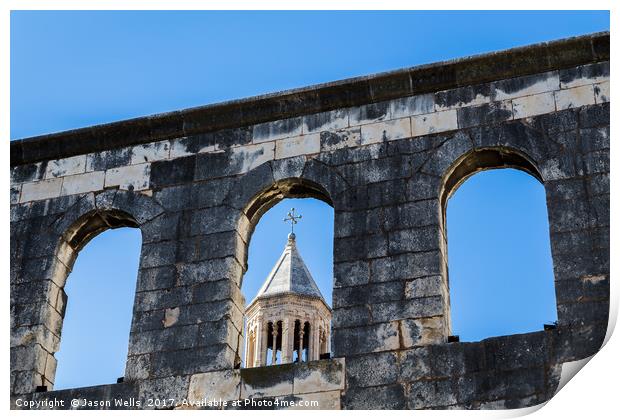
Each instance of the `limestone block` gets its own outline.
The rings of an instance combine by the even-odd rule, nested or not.
[[[377,410],[382,409],[401,410],[406,408],[405,384],[393,384],[392,385],[364,388],[359,388],[351,390],[344,394],[343,405],[343,409],[366,410]]]
[[[197,303],[210,302],[229,298],[242,300],[244,299],[236,283],[231,279],[225,279],[217,281],[206,281],[193,287],[193,303]]]
[[[25,346],[30,346],[36,344],[40,345],[49,352],[53,352],[56,348],[56,344],[58,343],[58,337],[56,337],[42,324],[13,328],[10,334],[10,347]],[[31,322],[41,322],[37,319]],[[22,324],[18,320],[17,325]],[[40,312],[40,308],[35,309]]]
[[[370,271],[368,262],[362,261],[357,261],[353,262],[347,262],[334,264],[334,287],[340,287],[353,286],[363,284],[367,284],[369,280]]]
[[[48,352],[39,345],[37,344],[32,344],[28,346],[11,347],[10,352],[10,365],[13,370],[25,370],[23,371],[32,370],[43,374],[45,371],[45,365],[47,358]]]
[[[609,103],[604,103],[597,106],[591,106],[583,107],[580,111],[578,116],[581,129],[582,128],[586,128],[595,127],[606,126],[610,124],[610,110],[611,108]]]
[[[86,172],[98,171],[102,171],[110,168],[130,165],[131,159],[131,148],[127,147],[128,148],[116,149],[92,153],[91,153],[86,156]]]
[[[343,148],[354,147],[361,145],[361,129],[357,127],[355,128],[346,129],[335,131],[324,131],[320,133],[321,149],[322,152],[335,150]]]
[[[190,156],[198,152],[196,144],[195,139],[196,138],[182,137],[170,141],[170,151],[169,158],[174,159],[180,157]],[[204,148],[206,149],[201,151],[202,153],[216,150],[214,145],[210,145]]]
[[[41,179],[45,176],[45,172],[46,166],[40,162],[30,164],[22,165],[11,168],[11,185],[18,184],[25,182],[33,182]]]
[[[394,230],[408,228],[416,228],[438,223],[438,210],[439,206],[437,200],[422,200],[420,201],[412,202],[386,208],[384,212],[385,216],[385,222],[384,229],[389,230]]]
[[[406,252],[418,252],[427,251],[439,248],[441,241],[441,232],[439,226],[427,226],[418,228],[393,231],[388,233],[389,251],[392,254],[400,254]]]
[[[293,384],[293,393],[298,394],[311,393],[338,390],[343,390],[345,385],[345,358],[338,359],[322,360],[299,364],[295,365],[294,379]]]
[[[125,372],[125,378],[129,381],[133,380],[148,379],[149,375],[151,360],[150,362],[151,354],[140,354],[142,355],[128,357]]]
[[[378,103],[374,103],[357,107],[349,108],[349,124],[352,126],[360,125],[389,119],[390,103],[388,102],[382,102]]]
[[[432,363],[432,376],[437,377],[460,376],[466,374],[465,350],[465,346],[473,343],[443,343],[440,345],[428,346]],[[481,359],[483,358],[482,353],[483,347],[470,347],[468,348],[473,352],[479,352],[476,363],[468,367],[479,369],[483,363]],[[508,354],[506,357],[511,358],[513,354]],[[494,356],[489,356],[490,359],[495,360]],[[489,369],[493,369],[489,366],[485,367]],[[474,343],[476,345],[479,343]]]
[[[189,138],[196,144],[197,153],[203,153],[208,152],[213,145],[214,150],[223,150],[251,143],[252,139],[252,127],[238,127],[234,128],[223,129],[212,132],[197,135]]]
[[[234,326],[232,319],[220,319],[222,320],[211,322],[204,322],[200,325],[198,337],[198,342],[201,346],[219,344],[223,343],[228,344],[231,348],[236,349],[238,344],[242,338],[242,333]],[[187,317],[183,322],[193,323],[202,321],[200,314],[195,314]],[[220,316],[226,316],[226,312],[219,314]],[[232,317],[238,318],[233,315]]]
[[[85,172],[86,162],[86,155],[80,155],[67,158],[49,161],[47,165],[45,178],[53,178],[81,173]]]
[[[595,100],[597,104],[608,102],[610,101],[610,81],[599,83],[594,85]]]
[[[443,317],[439,316],[434,317],[414,319],[410,319],[401,321],[402,344],[406,348],[416,346],[441,343],[446,340],[443,331],[444,330]]]
[[[24,394],[28,393],[33,392],[36,387],[42,383],[42,376],[40,373],[32,371],[23,371],[19,372],[15,372],[15,378],[13,383],[12,381],[12,387],[11,391],[15,394]]]
[[[561,110],[578,107],[586,105],[590,105],[595,103],[595,98],[593,85],[586,85],[573,88],[561,90],[555,92],[555,97],[557,110]]]
[[[458,123],[460,128],[465,128],[495,123],[512,119],[513,115],[512,104],[510,100],[486,103],[481,105],[459,108],[457,111]]]
[[[259,144],[250,145],[233,148],[231,158],[233,162],[232,167],[237,168],[237,173],[245,173],[259,166],[264,163],[274,159],[275,153],[275,142],[268,142]]]
[[[424,277],[412,280],[407,282],[405,288],[405,297],[408,299],[421,297],[441,295],[444,291],[442,276],[431,276],[429,277]]]
[[[290,399],[296,402],[295,404],[284,408],[288,410],[340,410],[340,391],[328,391],[326,392],[311,393],[299,395],[295,395]]]
[[[104,171],[99,171],[95,172],[89,172],[82,174],[73,175],[64,177],[61,191],[61,195],[69,195],[102,190],[104,185],[105,173]]]
[[[194,374],[198,372],[206,372],[227,369],[232,369],[236,353],[226,344],[220,344],[212,346],[195,348],[191,348],[175,351],[166,351],[152,354],[152,371],[153,375],[161,376],[178,375]]]
[[[457,403],[456,396],[451,390],[451,384],[450,380],[434,380],[432,381],[417,381],[410,384],[408,399],[409,407],[413,409],[421,409],[433,407],[438,407],[450,405]]]
[[[315,133],[313,134],[303,135],[284,139],[276,141],[275,159],[281,159],[298,156],[314,154],[320,152],[320,133]]]
[[[187,397],[189,377],[185,376],[171,376],[167,377],[140,381],[138,385],[139,391],[138,397],[145,403],[147,399],[162,400],[174,400],[174,404],[178,404]],[[144,407],[147,408],[159,408],[156,406],[154,407]],[[169,406],[163,407],[160,408],[170,408]],[[165,402],[170,403],[170,401]]]
[[[228,401],[240,399],[241,383],[241,378],[239,370],[223,370],[192,375],[190,380],[188,397],[190,404],[194,401],[198,401],[204,399],[208,401],[223,399],[221,400]]]
[[[426,114],[434,112],[435,104],[435,95],[431,93],[432,94],[426,94],[396,99],[397,100],[390,101],[390,118],[395,119],[412,116],[413,115]]]
[[[383,258],[379,258],[372,261],[371,272],[371,282],[383,282],[420,277],[438,274],[438,271],[443,261],[440,251],[431,251],[418,253],[404,254]]]
[[[407,138],[411,137],[411,122],[410,118],[402,118],[398,119],[365,125],[361,126],[361,143],[364,145],[392,140]]]
[[[516,334],[508,336],[488,338],[481,342],[484,346],[484,354],[486,354],[486,360],[484,364],[487,369],[510,370],[533,367],[541,364],[549,360],[549,343],[548,338],[543,331],[523,334]],[[434,360],[439,359],[443,359],[445,364],[453,364],[456,359],[464,357],[453,351],[440,358],[435,355]],[[438,346],[436,350],[443,349],[444,352],[458,343],[452,343],[446,346]],[[433,363],[436,367],[440,365],[439,363]],[[458,371],[453,373],[461,374],[463,372]]]
[[[164,309],[168,307],[172,307],[176,304],[179,305],[188,304],[191,300],[191,289],[184,287],[176,287],[169,289],[158,290],[152,291],[140,292],[136,294],[135,308],[144,311],[149,311],[157,309]]]
[[[371,305],[371,309],[372,317],[375,322],[384,322],[408,318],[417,318],[438,316],[443,314],[443,306],[441,296],[432,296],[428,297],[390,302],[385,302]]]
[[[259,143],[271,141],[288,137],[294,137],[302,134],[302,121],[301,117],[287,119],[267,122],[255,125],[252,128],[252,143]]]
[[[349,116],[347,110],[343,109],[338,109],[336,110],[328,111],[315,114],[307,115],[303,117],[303,133],[305,134],[324,131],[332,131],[342,129],[349,126]]]
[[[305,167],[306,160],[307,160],[305,156],[298,156],[293,158],[283,160],[279,160],[272,162],[272,174],[274,181],[277,181],[289,178],[300,178]]]
[[[456,110],[449,110],[447,111],[443,111],[420,115],[412,116],[412,136],[418,136],[452,130],[458,129],[457,120],[457,114]]]
[[[365,355],[347,358],[347,367],[346,371],[347,383],[348,388],[366,387],[390,384],[398,381],[398,360],[395,352],[382,352],[380,353],[373,353]]]
[[[267,366],[241,370],[241,377],[242,381],[241,390],[241,399],[271,397],[288,395],[293,394],[293,373],[294,365],[290,364],[285,365]]]
[[[557,90],[560,86],[559,75],[557,71],[521,77],[499,81],[491,84],[491,94],[494,101],[509,99]]]
[[[16,185],[12,185],[11,187],[10,194],[10,204],[17,204],[19,201],[22,187],[21,183]]]
[[[23,184],[19,203],[58,197],[60,195],[62,182],[62,178],[55,178],[53,179],[48,179],[36,182],[28,183]]]
[[[400,353],[399,376],[399,380],[406,382],[414,381],[431,375],[431,366],[430,355],[427,347],[417,347]]]
[[[105,171],[105,188],[117,186],[123,190],[132,190],[137,191],[149,189],[150,179],[150,162],[141,164],[109,169]]]
[[[391,322],[361,327],[349,328],[345,328],[334,330],[334,351],[336,355],[352,355],[383,351],[395,350],[399,348],[399,329],[398,322]]]
[[[238,212],[231,209],[225,206],[219,206],[195,211],[191,213],[191,229],[188,229],[192,235],[203,235],[229,231],[234,233],[239,216]]]
[[[198,332],[198,325],[189,325],[185,326],[178,326],[173,328],[162,330],[152,330],[133,333],[130,339],[128,350],[128,355],[135,355],[149,353],[160,351],[188,349],[196,346],[196,339]]]
[[[399,300],[403,299],[405,283],[404,281],[391,281],[387,282],[370,284],[365,287],[338,287],[334,289],[333,298],[333,305],[338,308],[360,305],[364,308],[367,303],[375,303]]]
[[[610,64],[608,60],[607,62],[594,63],[571,68],[560,70],[560,81],[562,89],[570,88],[597,83],[609,80],[610,70]]]
[[[335,328],[345,327],[362,326],[369,324],[371,321],[370,311],[366,305],[355,306],[351,307],[338,307],[342,302],[336,302],[339,304],[334,303],[333,317],[332,324]],[[335,289],[339,291],[343,289]]]
[[[206,260],[195,263],[177,264],[178,275],[176,280],[179,285],[189,285],[198,284],[207,281],[212,282],[224,279],[235,279],[241,275],[242,270],[240,264],[232,257],[218,259]]]
[[[488,84],[468,86],[437,92],[435,95],[435,110],[439,111],[470,106],[480,105],[491,102],[490,91],[490,85]]]
[[[203,339],[205,342],[210,341],[227,342],[232,339],[231,334],[235,334],[230,328],[235,326],[228,322],[237,323],[241,315],[238,307],[230,300],[220,300],[220,301],[191,304],[181,307],[178,323],[183,325],[204,324],[199,326],[199,335],[196,339]]]
[[[47,354],[47,359],[46,361],[44,374],[47,379],[53,382],[55,377],[57,362],[56,358],[51,354]]]
[[[517,119],[543,114],[555,111],[555,102],[553,92],[546,92],[540,94],[532,95],[513,99],[512,103],[513,105],[514,118]]]
[[[134,146],[131,151],[131,164],[134,165],[147,162],[168,159],[170,155],[170,141],[162,141],[160,142],[150,143],[142,145]]]

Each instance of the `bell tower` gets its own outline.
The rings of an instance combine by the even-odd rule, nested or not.
[[[257,295],[247,307],[246,314],[245,367],[252,367],[317,360],[323,355],[331,353],[330,338],[332,313],[297,249],[294,226],[302,216],[295,214],[295,209],[291,209],[284,221],[291,223],[291,230],[283,252],[260,289]]]

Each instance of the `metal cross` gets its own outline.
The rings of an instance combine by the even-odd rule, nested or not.
[[[295,210],[296,209],[292,208],[291,209],[288,213],[286,218],[284,218],[284,222],[290,222],[291,224],[291,233],[294,233],[294,225],[298,223],[298,220],[302,218],[302,215],[297,215],[295,214]]]

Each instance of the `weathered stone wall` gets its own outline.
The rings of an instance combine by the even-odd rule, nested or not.
[[[593,355],[601,346],[606,330],[609,307],[609,34],[592,35],[235,102],[13,142],[11,148],[11,382],[13,404],[20,398],[103,398],[119,395],[141,399],[217,396],[227,400],[248,396],[285,401],[316,398],[323,408],[482,408],[525,407],[548,400],[555,392],[563,363]],[[469,343],[450,342],[449,289],[444,221],[446,200],[462,181],[477,171],[500,167],[518,167],[539,179],[546,189],[558,314],[557,328]],[[335,210],[333,318],[333,352],[336,360],[239,370],[245,302],[240,289],[251,231],[264,211],[284,197],[315,197],[330,203]],[[52,390],[66,297],[63,286],[80,249],[102,230],[123,226],[140,227],[143,240],[124,383],[82,389],[33,393],[39,385]]]

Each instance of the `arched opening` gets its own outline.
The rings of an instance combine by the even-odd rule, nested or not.
[[[523,155],[508,150],[486,150],[481,152],[469,153],[448,176],[442,200],[448,256],[451,321],[451,332],[463,341],[477,341],[488,337],[536,331],[557,320],[553,271],[544,185],[533,164]]]
[[[121,211],[93,212],[82,217],[66,231],[59,247],[57,264],[64,264],[70,273],[66,279],[54,279],[60,285],[64,285],[64,292],[67,297],[62,325],[58,325],[57,335],[61,337],[58,351],[54,354],[57,364],[54,378],[54,389],[63,389],[114,383],[124,376],[135,293],[136,283],[142,240],[141,232],[132,217]]]
[[[243,278],[242,291],[247,303],[244,325],[245,343],[242,358],[244,367],[251,367],[316,360],[330,349],[329,343],[320,344],[319,323],[327,331],[325,325],[317,321],[328,315],[320,311],[328,312],[331,321],[331,303],[332,293],[334,212],[326,196],[315,185],[298,183],[289,185],[285,193],[271,194],[267,192],[252,203],[246,213],[254,227],[247,253],[248,269]],[[303,217],[293,226],[294,235],[291,241],[291,221],[283,221],[292,208]],[[316,283],[318,294],[313,289],[306,293],[294,288],[312,281]],[[276,285],[288,276],[292,291],[287,289],[279,293]]]

